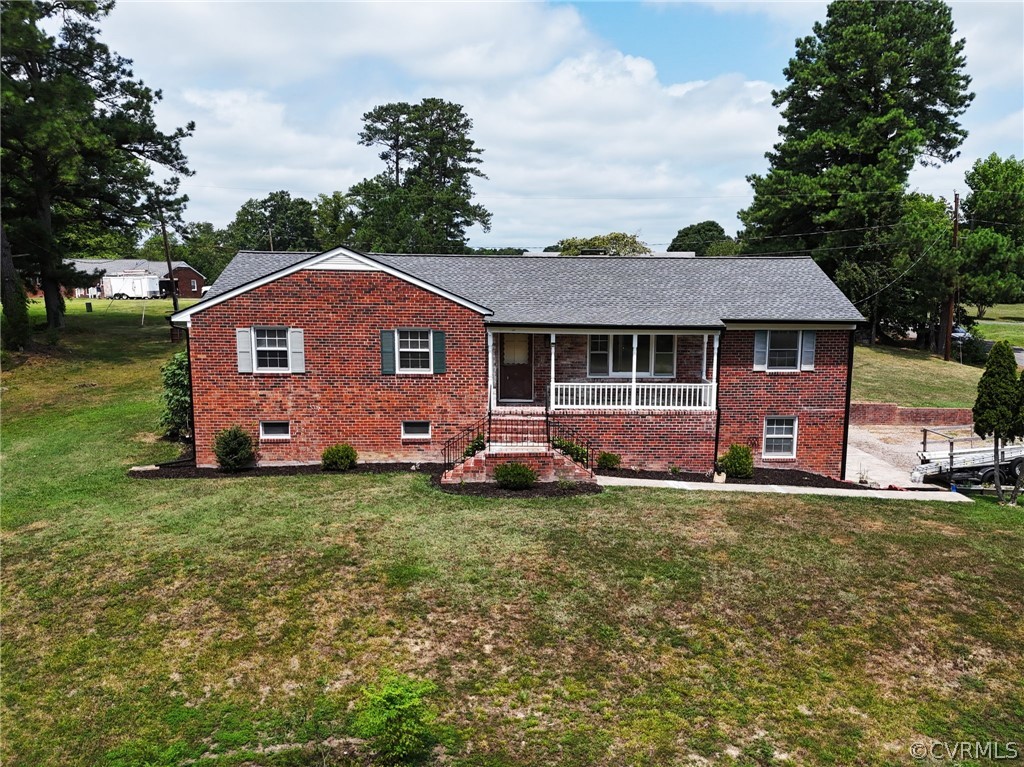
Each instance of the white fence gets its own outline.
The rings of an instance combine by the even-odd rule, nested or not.
[[[552,393],[552,408],[556,410],[563,409],[649,409],[672,410],[713,410],[716,406],[716,395],[717,385],[713,383],[689,384],[664,383],[628,383],[554,383]]]

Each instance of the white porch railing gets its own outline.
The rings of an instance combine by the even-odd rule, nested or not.
[[[687,410],[713,410],[716,406],[716,395],[717,385],[713,383],[687,384],[669,383],[638,383],[634,387],[633,383],[552,383],[552,409],[632,409]]]

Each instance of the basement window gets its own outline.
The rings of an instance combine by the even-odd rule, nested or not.
[[[431,426],[429,421],[403,421],[402,426],[402,439],[411,440],[431,440]]]
[[[286,440],[290,439],[290,421],[260,421],[260,440]]]

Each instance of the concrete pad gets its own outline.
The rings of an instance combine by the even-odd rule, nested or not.
[[[641,479],[596,475],[597,483],[602,486],[629,486],[712,492],[734,492],[803,495],[816,495],[858,498],[876,498],[907,501],[973,503],[972,499],[960,494],[941,491],[887,490],[867,490],[836,488],[818,488],[770,485],[723,484],[666,480]]]
[[[910,473],[897,467],[878,456],[871,454],[852,444],[848,444],[847,453],[847,469],[845,479],[852,482],[860,481],[862,474],[870,482],[874,482],[884,488],[891,486],[906,488],[911,486]]]

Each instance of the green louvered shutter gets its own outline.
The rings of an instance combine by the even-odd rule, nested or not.
[[[394,375],[396,372],[395,347],[395,332],[392,330],[383,330],[380,332],[381,344],[381,372],[385,375]]]
[[[442,374],[446,372],[446,356],[445,331],[433,331],[433,372],[436,374]]]

